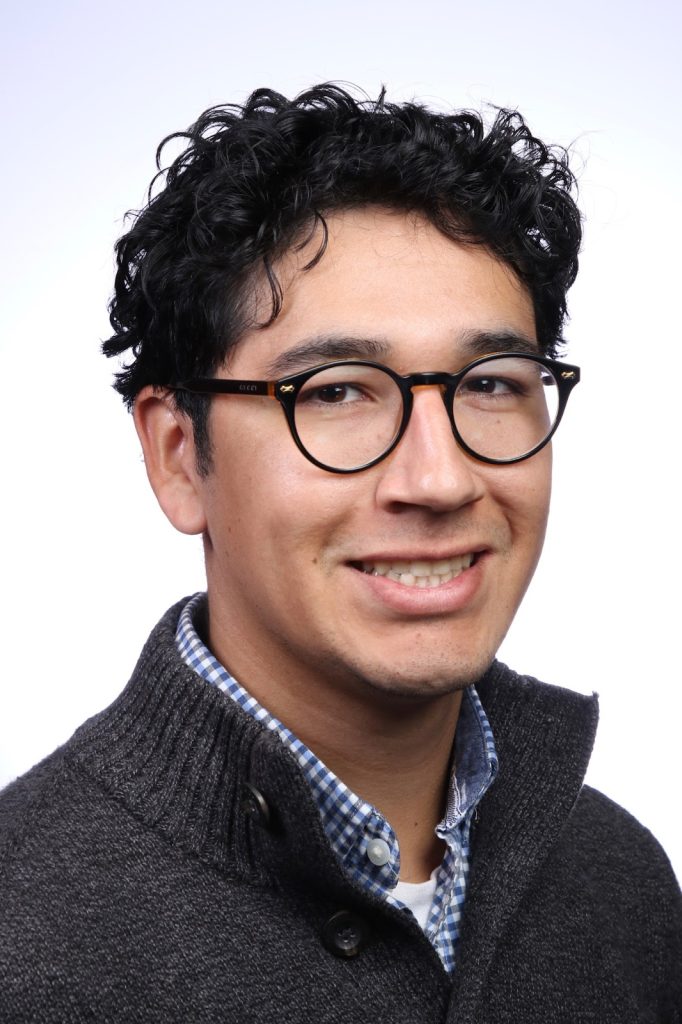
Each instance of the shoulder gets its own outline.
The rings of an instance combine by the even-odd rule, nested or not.
[[[69,865],[78,859],[76,837],[83,834],[83,823],[88,821],[87,809],[81,814],[73,814],[73,805],[83,801],[71,772],[60,749],[0,792],[0,981],[0,1018],[11,1020],[30,1020],[34,1006],[33,997],[28,1001],[28,991],[34,986],[33,996],[41,1001],[36,989],[40,986],[32,967],[37,962],[49,963],[49,950],[54,951],[55,924],[62,916],[63,904],[59,894],[63,879],[69,876]]]
[[[59,749],[34,767],[24,775],[16,779],[0,792],[0,878],[6,876],[7,870],[35,830],[40,830],[43,814],[51,817],[54,809],[59,803],[66,779],[69,774],[64,762],[63,749]]]
[[[72,866],[81,861],[91,844],[91,837],[103,826],[102,816],[110,812],[100,787],[80,769],[70,754],[70,742],[59,749],[0,792],[0,899],[5,911],[0,929],[0,934],[12,916],[12,906],[20,914],[32,904],[39,905],[45,894],[44,889],[67,881]]]
[[[582,850],[585,870],[601,870],[618,877],[627,878],[631,886],[635,883],[640,887],[668,889],[679,898],[679,886],[666,853],[651,832],[630,813],[598,790],[585,784],[567,824],[567,833]]]
[[[584,786],[559,840],[542,873],[550,891],[561,892],[574,903],[587,920],[594,922],[598,933],[616,949],[629,951],[631,965],[648,963],[669,977],[663,986],[678,992],[678,983],[673,980],[682,956],[682,893],[667,855],[652,833],[624,809],[600,792],[589,786]]]
[[[83,972],[94,980],[99,976],[97,959],[106,956],[106,938],[118,913],[121,918],[134,864],[153,861],[139,824],[73,757],[71,742],[0,792],[0,1014],[2,1021],[72,1020],[74,981]],[[135,899],[143,899],[144,893],[135,893]],[[154,877],[150,867],[146,876]]]
[[[123,842],[129,841],[134,823],[112,791],[108,792],[94,774],[85,770],[78,756],[78,731],[67,743],[0,792],[0,902],[4,912],[0,917],[0,942],[8,929],[17,936],[34,913],[46,920],[46,905],[49,900],[54,910],[78,890],[81,876],[93,862],[103,860],[106,850],[112,851]]]

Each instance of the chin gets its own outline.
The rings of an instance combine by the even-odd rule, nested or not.
[[[494,659],[494,654],[484,657],[454,658],[446,664],[434,665],[425,673],[423,664],[411,666],[407,665],[396,671],[395,663],[379,668],[366,669],[358,678],[361,685],[365,688],[370,688],[378,695],[383,695],[406,700],[421,701],[443,696],[460,691],[477,682],[485,673]]]

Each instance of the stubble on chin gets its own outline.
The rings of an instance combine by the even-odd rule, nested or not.
[[[348,665],[344,666],[347,681],[355,691],[366,696],[372,695],[379,703],[383,700],[405,704],[414,703],[420,704],[458,693],[477,683],[488,670],[496,655],[492,652],[488,655],[466,660],[453,660],[452,664],[434,666],[425,670],[423,666],[378,666],[358,665],[348,674]]]

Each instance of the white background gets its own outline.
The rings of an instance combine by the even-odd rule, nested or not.
[[[149,492],[130,418],[109,385],[113,368],[97,351],[108,330],[106,306],[112,283],[112,249],[126,210],[142,205],[157,143],[213,103],[242,100],[255,87],[269,85],[290,95],[319,80],[350,80],[376,95],[383,81],[390,99],[421,98],[441,108],[498,104],[520,108],[537,135],[574,146],[587,227],[580,279],[571,294],[568,357],[584,369],[555,446],[555,504],[544,560],[501,655],[517,669],[571,688],[601,693],[602,721],[588,780],[629,809],[658,836],[682,875],[682,832],[679,813],[680,617],[680,294],[680,6],[664,0],[572,4],[422,1],[245,3],[118,0],[116,4],[43,0],[15,7],[4,19],[4,153],[0,171],[3,206],[2,307],[0,315],[2,648],[0,687],[0,785],[29,767],[122,689],[147,633],[170,602],[203,586],[200,541],[174,534]]]

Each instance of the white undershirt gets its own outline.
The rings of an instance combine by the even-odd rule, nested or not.
[[[399,880],[392,891],[392,895],[408,907],[423,930],[425,930],[429,913],[436,889],[436,877],[438,869],[436,867],[427,881],[419,883],[410,883]]]

